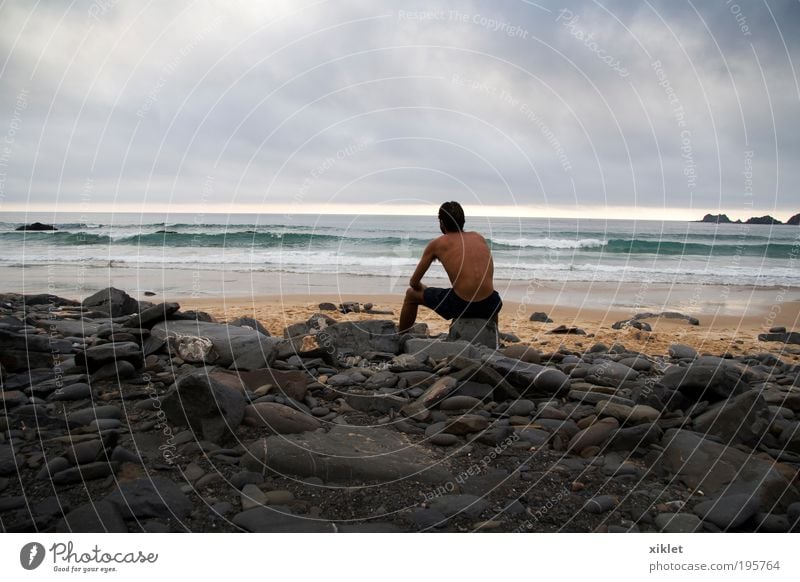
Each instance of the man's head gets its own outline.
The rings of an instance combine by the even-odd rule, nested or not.
[[[460,232],[464,229],[465,218],[463,209],[459,203],[455,201],[450,201],[442,204],[439,210],[438,217],[440,221],[441,229],[443,233],[454,232]]]

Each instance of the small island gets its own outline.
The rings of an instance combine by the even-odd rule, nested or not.
[[[16,228],[15,231],[56,231],[58,230],[55,226],[41,223],[39,222],[35,222],[27,225],[22,225]]]
[[[800,225],[800,212],[789,218],[786,223],[780,221],[769,215],[757,217],[751,217],[743,222],[739,219],[733,221],[725,214],[706,214],[701,220],[695,222],[723,224],[745,224],[768,225]]]

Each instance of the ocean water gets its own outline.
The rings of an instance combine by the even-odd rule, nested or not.
[[[386,277],[404,282],[410,276],[427,242],[439,234],[436,216],[252,215],[58,214],[0,213],[0,240],[4,290],[13,290],[17,273],[21,280],[27,270],[52,267],[110,268],[117,272],[151,269],[200,272],[204,271],[286,273],[320,276]],[[697,283],[756,286],[800,286],[800,228],[791,226],[723,225],[681,222],[468,217],[466,229],[481,231],[492,248],[497,281],[566,281],[681,284]],[[15,232],[16,226],[36,220],[56,225],[58,232]],[[444,279],[444,271],[436,264],[429,274],[434,279]]]

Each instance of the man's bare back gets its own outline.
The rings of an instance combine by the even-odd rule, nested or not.
[[[454,290],[458,296],[467,301],[480,301],[487,298],[494,291],[493,282],[493,260],[486,241],[483,236],[476,232],[457,232],[444,234],[430,242],[424,253],[418,269],[424,265],[426,272],[432,260],[439,260],[447,273]],[[412,284],[420,281],[424,272],[419,274],[419,279],[412,278]]]
[[[439,214],[440,229],[443,234],[428,244],[409,282],[400,318],[400,332],[408,331],[415,322],[419,305],[424,305],[446,319],[464,317],[486,319],[496,319],[503,303],[493,286],[493,261],[490,250],[483,236],[476,232],[464,232],[464,211],[457,202],[446,202],[440,207]],[[440,260],[452,284],[451,290],[422,285],[422,279],[434,260]]]

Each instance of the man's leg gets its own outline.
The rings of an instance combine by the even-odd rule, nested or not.
[[[400,333],[405,333],[413,326],[416,320],[419,305],[424,304],[424,285],[418,290],[409,287],[406,291],[404,302],[401,311],[399,326]]]

